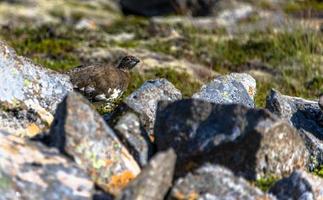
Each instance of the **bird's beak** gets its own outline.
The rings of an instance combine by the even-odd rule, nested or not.
[[[133,62],[132,60],[131,66],[134,66],[131,68],[135,67],[139,62],[140,64],[140,60],[134,60]]]

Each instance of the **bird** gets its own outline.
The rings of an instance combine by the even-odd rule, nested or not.
[[[67,74],[70,78],[70,80],[73,85],[74,90],[82,94],[89,100],[92,102],[103,102],[107,103],[112,102],[116,99],[120,97],[127,88],[130,81],[130,70],[134,68],[140,61],[139,59],[134,56],[128,55],[122,58],[117,66],[109,64],[100,63],[87,65],[82,65],[74,68],[67,72]]]

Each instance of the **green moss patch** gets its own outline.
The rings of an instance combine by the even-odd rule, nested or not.
[[[73,37],[77,34],[66,34],[69,30],[68,26],[64,31],[58,29],[54,26],[49,25],[45,26],[32,28],[24,27],[25,28],[8,29],[2,29],[0,32],[0,36],[12,46],[17,52],[17,54],[25,56],[31,58],[35,62],[42,65],[55,70],[65,70],[72,67],[79,65],[79,60],[76,54],[76,50],[79,46],[79,42],[78,37]]]
[[[322,165],[318,167],[314,170],[313,174],[318,176],[322,178],[323,178],[323,165]]]
[[[279,179],[275,177],[271,176],[268,177],[262,178],[261,178],[255,181],[256,182],[252,183],[264,192],[268,192],[269,190]]]

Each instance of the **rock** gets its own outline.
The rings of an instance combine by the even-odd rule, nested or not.
[[[90,200],[94,191],[94,185],[85,172],[77,167],[73,162],[59,154],[56,149],[50,149],[40,144],[31,142],[4,132],[0,130],[0,184],[1,200],[24,199],[42,200],[45,199],[58,200],[62,199],[71,200]]]
[[[207,85],[202,86],[201,90],[193,95],[193,98],[201,99],[215,103],[227,104],[232,103],[241,104],[245,105],[249,107],[254,107],[253,99],[256,92],[256,81],[249,75],[244,73],[238,74],[240,73],[234,73],[224,76],[220,76],[216,78]]]
[[[285,96],[274,90],[271,91],[267,98],[266,107],[269,110],[280,117],[286,120],[296,128],[299,130],[306,143],[306,145],[312,156],[312,165],[318,165],[323,164],[323,125],[323,114],[319,107],[317,102],[303,99],[296,97]]]
[[[123,200],[142,200],[146,199],[163,200],[165,196],[172,184],[173,173],[174,171],[176,159],[176,155],[172,149],[162,152],[161,152],[154,156],[150,162],[143,170],[138,176],[138,177],[131,182],[124,190],[121,196],[116,199]]]
[[[126,145],[127,148],[139,164],[140,166],[144,166],[148,163],[148,159],[149,159],[152,153],[152,145],[149,139],[148,134],[143,128],[142,129],[141,123],[137,115],[133,113],[128,112],[120,118],[116,125],[114,126],[114,130],[116,130],[116,134],[120,139],[122,143]]]
[[[16,55],[15,51],[4,43],[0,41],[0,115],[0,129],[4,130],[17,135],[21,135],[32,136],[40,132],[49,126],[53,119],[52,113],[54,113],[57,105],[68,92],[73,89],[68,77],[49,70],[36,65],[26,58]]]
[[[194,99],[187,99],[171,103],[164,101],[159,103],[158,107],[155,127],[154,131],[158,150],[163,150],[173,147],[177,154],[177,174],[180,175],[195,168],[203,163],[208,162],[216,163],[226,166],[238,175],[242,175],[248,179],[254,179],[270,175],[281,176],[290,173],[295,169],[306,167],[308,157],[309,157],[305,146],[297,131],[291,127],[288,123],[280,120],[269,112],[263,109],[251,109],[241,105],[236,105],[216,104],[205,101]]]
[[[168,0],[153,0],[149,1],[143,0],[138,0],[135,2],[131,0],[120,0],[120,5],[124,14],[129,15],[153,16],[164,15],[172,13],[175,11],[174,7],[172,6],[172,2]]]
[[[243,3],[238,3],[234,5],[229,6],[232,8],[224,9],[223,7],[222,11],[219,12],[216,20],[219,25],[224,26],[230,26],[237,25],[240,20],[246,19],[253,14],[254,10],[254,9],[251,5]]]
[[[296,170],[298,171],[293,172],[290,176],[279,181],[271,188],[269,192],[276,196],[278,200],[306,199],[318,199],[323,199],[323,179],[310,174],[304,171]]]
[[[173,86],[174,85],[165,79],[158,79],[154,80],[150,80],[145,82],[138,90],[134,91],[131,95],[126,98],[125,103],[136,112],[140,113],[140,117],[144,125],[147,130],[151,130],[154,125],[157,106],[158,101],[163,100],[175,101],[182,98],[181,92]]]
[[[259,199],[267,199],[265,200],[276,199],[271,196],[267,194],[262,193],[259,189],[253,187],[246,181],[242,178],[237,177],[229,170],[223,167],[214,165],[206,164],[192,173],[190,173],[183,178],[178,179],[175,183],[170,194],[169,200],[196,199],[242,199],[246,200]]]
[[[319,98],[319,103],[318,101],[319,106],[323,112],[323,94],[321,94]]]
[[[79,166],[85,169],[98,186],[107,192],[115,195],[131,180],[139,174],[140,170],[139,166],[127,150],[121,143],[110,127],[109,128],[98,113],[92,109],[87,100],[84,99],[80,94],[74,93],[70,93],[58,107],[50,133],[50,145],[57,147],[60,151],[72,156]]]
[[[23,103],[30,107],[35,104],[35,106],[40,106],[53,114],[57,105],[68,92],[72,90],[72,85],[69,81],[68,76],[60,74],[37,65],[36,65],[26,58],[16,55],[15,51],[4,43],[0,41],[0,73],[1,77],[0,84],[0,102],[3,102],[12,105]]]
[[[150,1],[140,0],[136,3],[130,0],[121,0],[120,2],[122,9],[123,13],[127,15],[153,16],[164,16],[169,14],[174,13],[182,14],[186,16],[208,16],[212,14],[213,9],[216,5],[217,0],[173,0],[175,1],[169,0],[154,0]]]

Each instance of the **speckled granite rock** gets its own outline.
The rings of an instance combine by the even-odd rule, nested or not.
[[[149,139],[148,134],[141,126],[140,120],[139,119],[136,114],[132,113],[129,112],[122,116],[114,127],[114,129],[121,141],[127,148],[139,164],[141,166],[145,166],[148,162],[148,160],[152,154],[152,145]]]
[[[87,171],[96,184],[109,193],[116,194],[131,180],[139,174],[140,170],[139,166],[127,150],[121,143],[111,128],[109,128],[98,113],[92,109],[87,100],[86,100],[79,94],[73,92],[68,95],[58,107],[53,124],[51,128],[50,137],[50,144],[73,157],[77,163]]]
[[[290,176],[279,181],[271,188],[269,192],[276,196],[278,200],[292,200],[296,199],[301,200],[310,200],[314,199],[318,200],[323,199],[323,179],[315,176],[304,171],[296,170],[298,171],[293,172]]]
[[[131,182],[125,189],[120,197],[116,198],[119,200],[143,200],[148,199],[159,200],[163,200],[165,196],[172,184],[173,175],[175,166],[176,159],[176,155],[172,149],[171,149],[164,152],[160,152],[153,157],[149,163],[138,176],[138,177]]]
[[[59,200],[63,199],[70,200],[90,200],[94,191],[94,184],[83,170],[79,169],[73,162],[59,154],[56,149],[50,149],[40,144],[29,142],[21,138],[0,131],[0,200],[21,200],[25,199],[40,200],[46,199],[55,200]]]
[[[201,99],[215,103],[227,103],[225,104],[234,103],[241,104],[245,105],[249,107],[254,107],[253,99],[256,92],[256,82],[254,78],[249,75],[244,73],[238,74],[240,73],[234,73],[224,76],[219,76],[209,83],[203,86],[202,86],[201,90],[193,95],[193,98]]]
[[[155,120],[155,115],[158,101],[163,100],[167,100],[174,101],[182,98],[180,91],[174,87],[172,83],[171,83],[165,79],[157,79],[155,80],[150,80],[145,82],[141,87],[126,98],[125,103],[136,112],[140,113],[141,120],[144,122],[144,126],[149,130],[153,128]]]
[[[178,157],[177,162],[177,174],[194,169],[202,163],[207,162],[217,163],[225,166],[231,169],[232,171],[249,179],[254,179],[269,175],[281,176],[290,173],[295,169],[302,168],[306,166],[309,156],[302,139],[294,128],[293,128],[286,122],[280,120],[269,112],[262,109],[250,109],[242,105],[230,104],[232,105],[215,104],[205,101],[194,99],[185,99],[173,103],[165,102],[159,102],[154,132],[156,137],[156,143],[159,150],[164,150],[171,147],[175,149]]]
[[[44,130],[52,122],[53,118],[52,114],[55,110],[57,105],[67,93],[67,92],[72,90],[72,86],[67,76],[48,70],[34,64],[29,60],[23,57],[16,55],[15,51],[4,43],[0,41],[0,120],[0,128],[14,134],[28,136],[32,136]],[[30,119],[27,113],[32,113],[34,119]],[[21,114],[17,114],[18,110]]]
[[[272,90],[271,91],[267,98],[266,107],[269,110],[280,117],[286,120],[296,128],[298,129],[301,135],[304,139],[309,150],[312,156],[312,161],[311,165],[315,165],[323,164],[323,113],[320,109],[317,101],[312,101],[303,99],[296,97],[287,96],[280,94],[278,91]],[[312,166],[310,167],[316,167]]]
[[[223,167],[206,164],[192,173],[190,173],[183,178],[178,179],[173,187],[168,200],[179,200],[186,199],[205,200],[203,199],[211,200],[224,199],[231,200],[235,199],[244,200],[265,199],[268,200],[272,199],[276,199],[270,195],[265,194],[258,189],[253,187],[246,181],[242,178],[237,177],[229,170]]]

